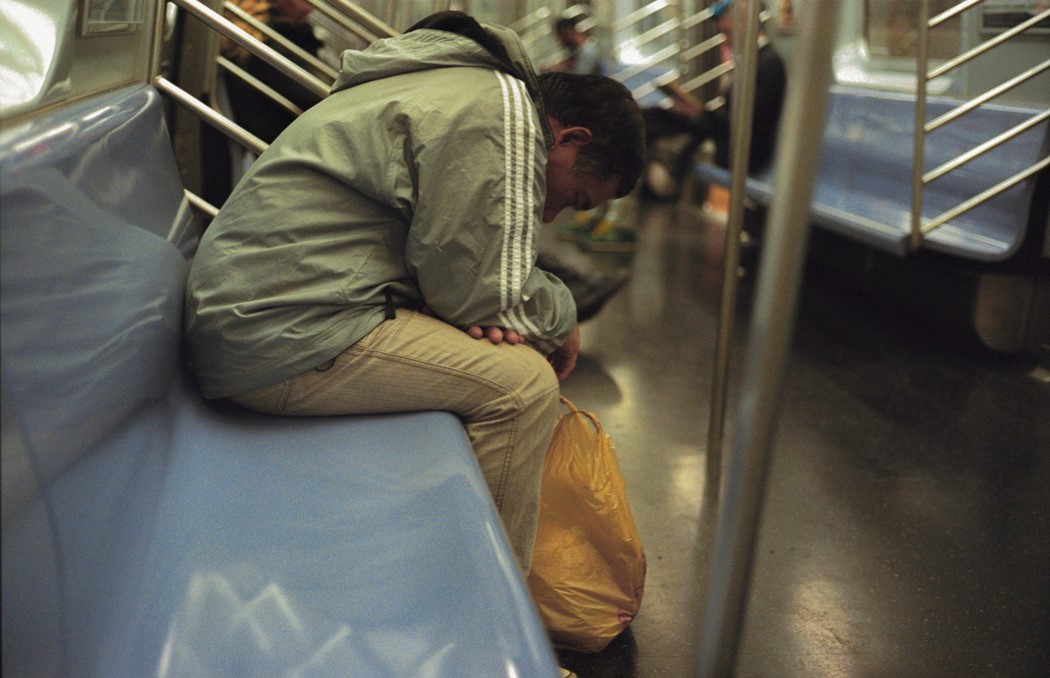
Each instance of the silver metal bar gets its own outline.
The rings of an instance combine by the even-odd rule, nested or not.
[[[925,164],[925,144],[927,105],[927,86],[930,79],[927,77],[929,54],[929,0],[920,0],[919,7],[918,27],[916,97],[913,138],[912,191],[909,245],[912,250],[917,250],[922,244],[921,218],[923,205],[923,186],[922,177]]]
[[[152,84],[160,91],[195,113],[205,121],[239,143],[260,155],[267,148],[267,144],[259,138],[206,105],[198,99],[162,76],[157,76]]]
[[[298,58],[334,81],[338,74],[336,70],[279,33],[266,23],[262,22],[229,0],[224,3],[224,9],[230,12],[286,49]]]
[[[672,18],[649,30],[640,34],[634,39],[634,43],[639,46],[645,45],[658,39],[678,29],[680,24],[677,18]]]
[[[698,12],[683,20],[683,28],[692,28],[713,17],[713,10],[710,8],[706,8]]]
[[[965,0],[929,20],[928,24],[930,28],[934,28],[954,17],[977,5],[982,4],[985,0]]]
[[[345,17],[350,19],[364,29],[371,37],[367,37],[358,33],[357,34],[368,42],[373,42],[377,39],[397,36],[399,32],[373,15],[348,0],[306,0],[318,10],[323,10],[331,6]]]
[[[224,17],[197,0],[170,0],[192,14],[213,29],[247,48],[251,52],[303,86],[315,93],[322,98],[326,97],[329,91],[329,86],[274,50],[253,37]]]
[[[636,99],[640,99],[662,87],[679,79],[682,73],[676,68],[654,78],[650,81],[632,90],[632,94]]]
[[[977,57],[1045,20],[1050,19],[1050,8],[1020,24],[1004,32],[974,48],[950,60],[927,74],[925,78],[932,80]]]
[[[549,7],[544,6],[522,17],[508,26],[510,29],[519,34],[531,29],[535,26],[543,23],[549,20],[552,15],[552,13]]]
[[[931,132],[972,110],[994,99],[1007,91],[1014,88],[1045,71],[1050,70],[1050,59],[1041,63],[987,91],[981,95],[925,124],[924,128],[927,133]]]
[[[723,261],[722,289],[710,407],[707,454],[720,460],[723,444],[729,362],[737,299],[739,255],[751,142],[758,46],[757,42],[759,2],[752,2],[745,6],[739,3],[732,9],[736,14],[734,21],[736,26],[745,26],[742,46],[740,30],[734,31],[734,61],[739,64],[732,90],[732,118],[730,123],[731,161],[730,198]],[[708,463],[708,469],[718,470],[719,464]],[[746,9],[746,17],[741,16]]]
[[[1050,155],[1033,165],[962,203],[925,223],[922,228],[923,233],[927,233],[945,224],[952,219],[972,209],[998,195],[1050,165]]]
[[[309,2],[313,5],[318,12],[339,26],[360,39],[367,44],[370,44],[381,38],[380,36],[359,24],[342,12],[325,2]]]
[[[1038,124],[1050,118],[1050,109],[1039,113],[968,151],[924,174],[922,178],[924,184],[929,184],[947,173],[960,167],[992,149],[1019,135]]]
[[[293,102],[282,94],[246,71],[234,62],[220,55],[217,59],[217,64],[248,84],[255,89],[269,98],[294,115],[301,115],[303,110]]]
[[[218,209],[213,205],[188,189],[184,189],[184,194],[191,206],[200,213],[210,218],[214,218],[218,214]]]
[[[725,36],[721,34],[703,41],[691,47],[687,48],[682,52],[682,56],[688,59],[694,58],[714,49],[718,48],[721,44],[725,42]]]
[[[615,78],[622,82],[630,78],[643,72],[652,66],[674,57],[679,51],[677,45],[671,45],[660,50],[644,60],[644,62],[632,66],[620,72],[615,74]]]
[[[647,17],[655,13],[667,8],[669,3],[665,0],[656,0],[624,16],[617,21],[613,22],[611,29],[615,32],[629,27]]]
[[[717,79],[734,70],[733,65],[727,62],[717,67],[704,72],[682,84],[683,88],[687,91],[693,91],[712,81]]]
[[[699,676],[731,676],[737,655],[763,501],[773,433],[784,370],[794,328],[801,276],[809,230],[810,201],[819,159],[835,31],[826,28],[837,25],[840,0],[809,0],[800,21],[775,163],[776,186],[762,250],[757,293],[747,356],[742,396],[735,421],[736,434],[723,485],[697,659]]]
[[[152,35],[149,77],[150,82],[159,74],[162,56],[165,31],[164,26],[167,4],[162,0],[158,0],[154,5],[154,23]]]

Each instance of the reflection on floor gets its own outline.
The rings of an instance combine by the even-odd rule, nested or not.
[[[882,307],[812,270],[805,280],[793,353],[788,370],[737,673],[742,676],[1022,676],[1042,674],[1050,662],[1050,389],[1028,377],[1032,362],[978,350],[894,308]],[[614,676],[691,676],[718,494],[705,480],[706,438],[717,321],[724,227],[707,212],[683,203],[638,204],[638,250],[632,255],[587,255],[547,234],[542,245],[590,269],[631,268],[632,280],[596,317],[583,325],[583,357],[563,390],[578,406],[596,411],[615,442],[650,566],[643,609],[630,630],[597,655],[563,653],[560,660],[582,678]],[[741,289],[730,384],[728,442],[746,341],[750,285],[756,266],[750,265]]]

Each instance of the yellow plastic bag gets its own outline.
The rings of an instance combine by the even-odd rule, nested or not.
[[[612,442],[593,413],[577,409],[569,400],[561,398],[570,411],[559,417],[549,448],[542,477],[539,527],[527,584],[554,645],[582,652],[599,652],[627,627],[641,608],[647,561],[626,497],[625,484],[619,469]]]

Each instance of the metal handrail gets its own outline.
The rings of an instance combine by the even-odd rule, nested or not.
[[[679,18],[673,17],[660,24],[636,36],[632,41],[636,46],[643,46],[679,29],[680,23]]]
[[[192,112],[203,121],[251,151],[261,154],[269,145],[232,120],[160,74],[160,68],[164,14],[162,10],[165,0],[158,0],[151,60],[151,83],[162,93]],[[198,0],[170,0],[175,4],[217,32],[245,48],[300,85],[322,98],[327,96],[330,86],[291,60],[277,52]],[[343,0],[330,0],[340,8],[338,12],[331,10],[325,3],[318,0],[307,0],[317,9],[361,38],[372,40],[378,39],[377,33],[394,35],[398,33],[366,12]],[[259,22],[228,1],[223,6],[237,17],[256,27],[324,74],[335,78],[337,74],[331,67],[278,36],[266,25],[256,26]],[[216,65],[234,74],[295,115],[301,113],[301,109],[283,95],[260,81],[226,58],[217,56]],[[217,214],[218,208],[189,189],[184,189],[188,202],[198,212],[211,219]],[[369,28],[354,27],[349,17],[362,20]]]
[[[631,66],[616,74],[617,79],[623,81],[628,79],[643,72],[650,67],[674,57],[678,54],[679,50],[678,45],[670,45],[649,56],[641,63]]]
[[[519,34],[531,30],[535,27],[548,22],[552,15],[551,9],[545,5],[527,14],[516,21],[509,24],[508,28]]]
[[[960,204],[923,224],[921,230],[925,234],[943,225],[952,219],[980,205],[1037,173],[1050,165],[1050,155],[1034,164]]]
[[[398,31],[363,9],[346,0],[306,0],[316,9],[369,43],[374,42],[379,39],[396,36]]]
[[[1050,118],[1050,109],[1033,116],[1012,128],[1001,133],[967,152],[962,154],[923,174],[922,179],[924,184],[929,184],[947,173],[960,167],[990,150],[1021,134],[1042,122]]]
[[[996,98],[1002,94],[1020,85],[1050,68],[1050,58],[1042,63],[1008,80],[937,118],[924,125],[924,131],[928,133],[933,131],[972,110]]]
[[[220,55],[217,60],[218,65],[272,100],[290,113],[297,116],[304,112],[301,108],[289,99],[242,68],[234,62]]]
[[[1050,117],[1050,111],[1044,111],[930,170],[925,170],[925,142],[927,135],[1050,69],[1050,58],[1007,80],[930,121],[926,120],[928,83],[1005,43],[1050,18],[1050,10],[1045,10],[935,68],[929,69],[929,33],[931,29],[980,4],[984,0],[966,0],[932,18],[929,14],[929,0],[921,0],[918,26],[917,77],[914,139],[911,222],[909,244],[913,250],[921,247],[924,235],[944,225],[953,219],[991,199],[1035,174],[1050,163],[1050,157],[1042,160],[930,219],[923,219],[923,191],[927,185],[1000,146]]]
[[[203,120],[247,148],[257,153],[261,153],[267,148],[268,144],[227,117],[204,103],[199,99],[166,78],[158,75],[154,78],[153,85],[161,92],[169,96],[178,103],[194,112]]]
[[[329,65],[279,33],[270,26],[245,11],[230,0],[225,0],[224,9],[260,32],[290,52],[298,59],[304,62],[334,81],[338,75],[336,70]]]
[[[734,70],[733,64],[727,62],[706,71],[694,78],[682,83],[682,87],[687,91],[693,91],[709,83],[718,79]],[[705,102],[706,105],[711,102]]]
[[[638,99],[646,96],[666,85],[670,84],[680,79],[682,73],[675,68],[650,80],[650,81],[631,90],[633,96]]]
[[[732,89],[733,118],[730,125],[730,136],[732,165],[729,192],[730,197],[723,260],[723,270],[719,319],[718,323],[708,433],[708,456],[720,460],[723,443],[730,352],[736,306],[740,244],[741,233],[743,229],[744,203],[751,143],[758,47],[758,3],[750,3],[747,7],[744,42],[741,47],[739,32],[734,32],[736,38],[733,42],[734,61],[742,65]],[[745,7],[738,4],[735,9],[737,26],[741,25],[740,16]],[[707,468],[713,473],[718,473],[720,464],[710,462]]]
[[[716,49],[725,42],[725,37],[722,33],[683,50],[682,53],[683,58],[690,59],[694,58],[713,50]]]
[[[736,417],[736,434],[723,481],[695,674],[703,677],[732,675],[740,640],[752,570],[782,382],[795,325],[800,286],[810,225],[810,201],[817,171],[831,72],[830,66],[835,34],[824,26],[836,24],[840,0],[810,0],[801,18],[780,134],[774,161],[776,182],[761,257],[742,393]]]
[[[966,0],[930,19],[929,26],[932,28],[937,26],[973,7],[983,3],[986,0]]]
[[[1006,31],[968,51],[950,60],[929,72],[926,76],[927,80],[932,80],[960,66],[1017,36],[1045,20],[1050,19],[1050,8],[1020,24]],[[934,27],[931,21],[929,26]]]
[[[251,53],[263,60],[307,89],[323,98],[328,94],[329,86],[272,48],[259,41],[236,25],[198,0],[170,0],[213,29],[248,49]]]
[[[921,220],[923,201],[923,186],[921,178],[925,165],[925,128],[927,104],[927,88],[929,80],[926,76],[928,65],[929,0],[920,0],[918,27],[917,58],[918,62],[916,86],[916,101],[913,136],[911,217],[909,244],[911,249],[916,250],[921,246],[922,240]]]
[[[611,30],[615,32],[629,27],[651,15],[662,10],[669,8],[670,4],[667,0],[655,0],[616,21],[611,24]]]

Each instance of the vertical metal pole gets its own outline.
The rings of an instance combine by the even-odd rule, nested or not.
[[[731,151],[732,165],[729,212],[726,232],[723,265],[722,290],[710,408],[707,449],[709,482],[718,482],[722,455],[730,352],[737,295],[740,242],[744,213],[744,202],[750,152],[757,66],[759,1],[745,4],[739,3],[729,11],[734,11],[733,49],[736,66],[732,91]],[[746,9],[746,29],[742,40],[739,27],[745,24],[741,19]]]
[[[161,63],[164,39],[165,16],[167,5],[167,0],[155,0],[154,5],[153,27],[152,38],[150,49],[150,63],[148,77],[148,81],[151,85],[159,73]]]
[[[926,101],[928,73],[929,0],[919,0],[919,15],[917,19],[917,32],[916,99],[913,149],[911,230],[909,242],[912,250],[918,250],[922,243],[922,219],[924,183],[923,179],[925,159],[924,154],[925,143]]]
[[[835,30],[840,0],[809,0],[803,8],[775,162],[776,182],[758,276],[758,286],[741,401],[738,408],[733,445],[723,484],[697,660],[698,676],[726,676],[732,673],[740,640],[757,534],[764,498],[771,443],[784,368],[790,350],[809,229],[810,201],[819,159]]]

